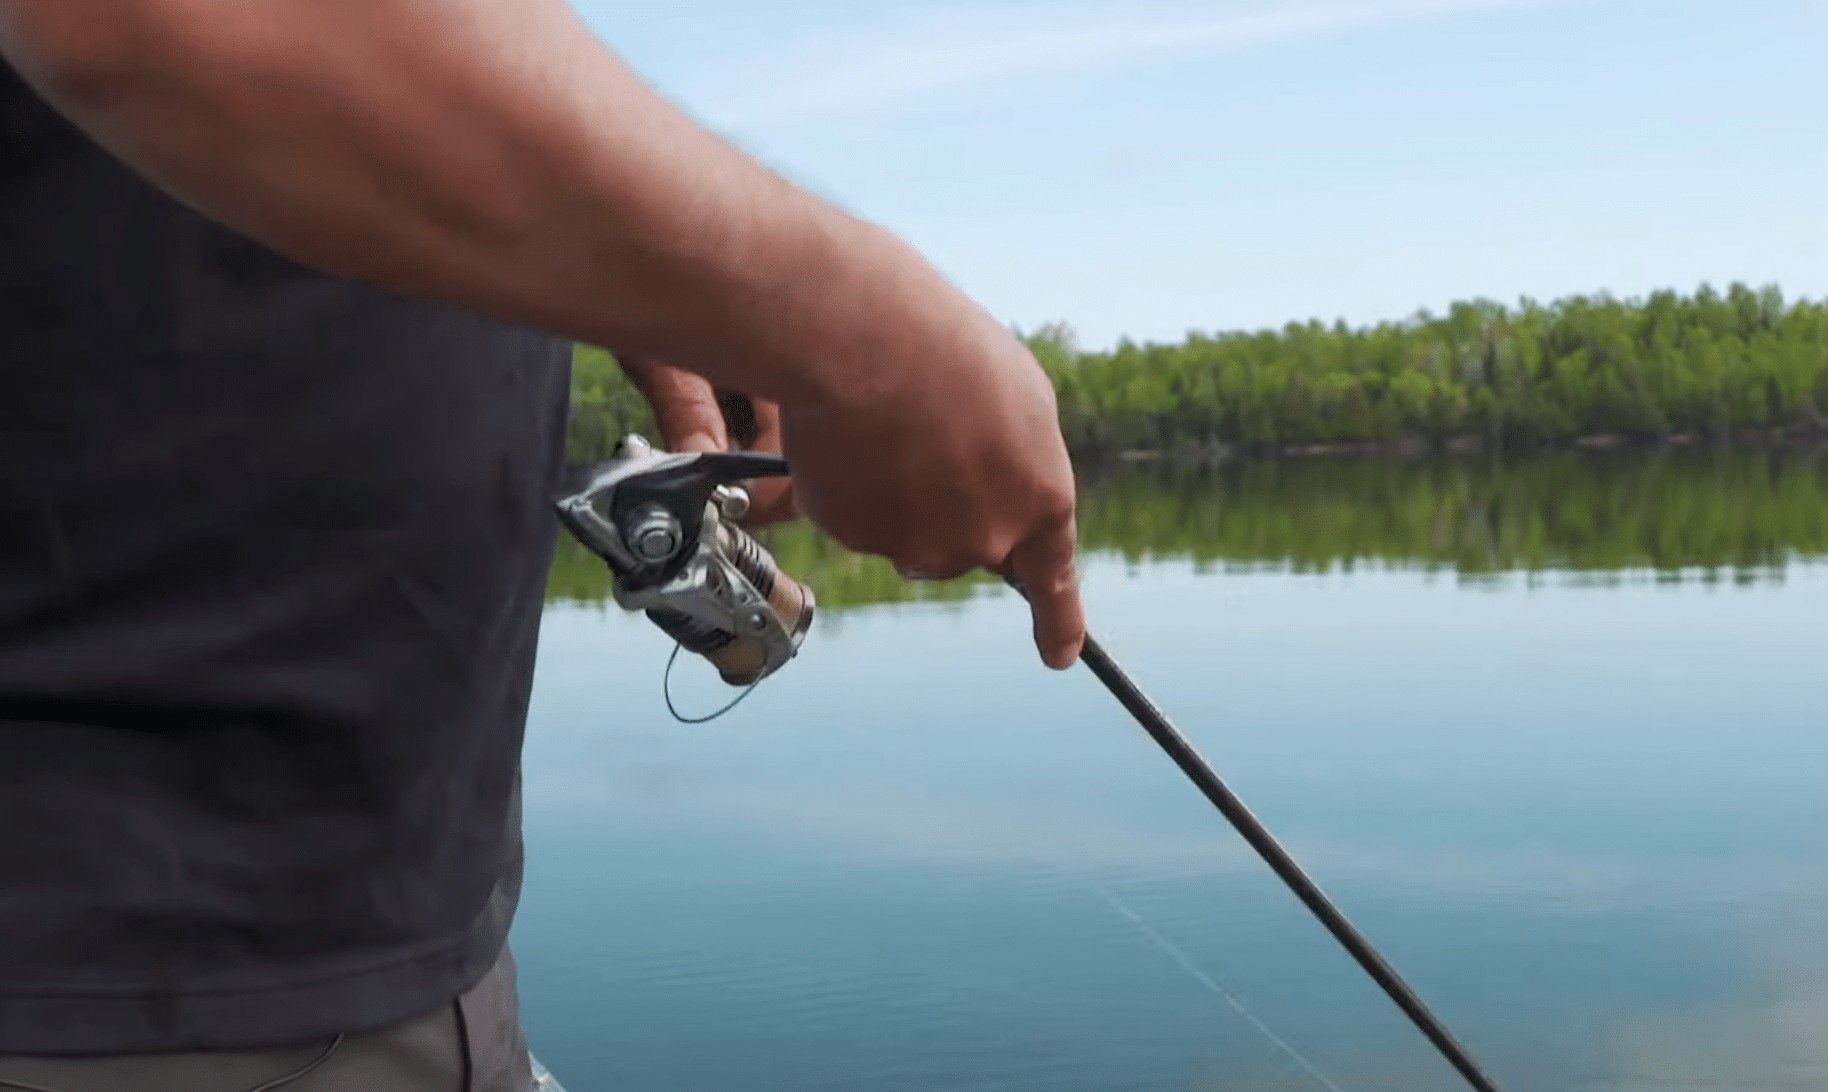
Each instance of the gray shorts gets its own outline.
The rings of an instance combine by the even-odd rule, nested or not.
[[[513,955],[505,950],[500,961],[474,989],[434,1012],[381,1031],[282,1049],[96,1058],[43,1058],[0,1055],[0,1089],[9,1092],[253,1092],[507,1092],[526,1092],[533,1087],[531,1063],[519,1016]]]

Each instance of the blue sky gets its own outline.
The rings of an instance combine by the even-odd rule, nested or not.
[[[1311,318],[1371,323],[1477,295],[1507,301],[1603,291],[1623,296],[1737,280],[1780,284],[1793,296],[1828,297],[1828,0],[1108,0],[1035,3],[884,0],[680,0],[662,5],[573,0],[595,30],[668,97],[790,178],[903,235],[1006,323],[1071,322],[1088,348]]]

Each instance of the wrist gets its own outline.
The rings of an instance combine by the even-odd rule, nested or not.
[[[622,275],[582,281],[576,307],[594,307],[599,322],[618,324],[596,341],[692,370],[719,386],[746,392],[797,410],[879,403],[904,379],[911,351],[925,357],[949,355],[944,348],[964,335],[971,306],[913,248],[880,226],[845,212],[744,159],[703,134],[686,131],[676,146],[674,163],[644,161],[631,169],[621,153],[592,198],[597,210],[583,219],[608,227],[595,243]],[[613,307],[603,309],[604,292],[612,293]]]
[[[882,226],[835,211],[814,227],[803,267],[772,289],[777,294],[763,318],[770,328],[781,389],[775,400],[796,410],[844,412],[905,403],[911,386],[934,381],[945,366],[972,356],[967,341],[977,335],[976,309],[911,246]]]

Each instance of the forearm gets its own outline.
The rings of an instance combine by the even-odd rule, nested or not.
[[[869,329],[896,307],[895,280],[933,281],[893,240],[783,181],[664,103],[578,22],[563,0],[0,0],[0,47],[16,68],[73,121],[168,192],[293,258],[333,272],[617,348],[672,360],[717,381],[775,398],[812,398],[829,385],[831,361],[867,362]]]

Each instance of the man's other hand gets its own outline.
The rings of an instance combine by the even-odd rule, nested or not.
[[[621,354],[616,360],[650,405],[664,450],[675,452],[722,452],[739,446],[746,450],[782,453],[779,406],[768,400],[720,389],[694,373],[642,357]],[[753,528],[792,520],[798,517],[791,477],[759,478],[745,484],[752,501],[744,523]]]

